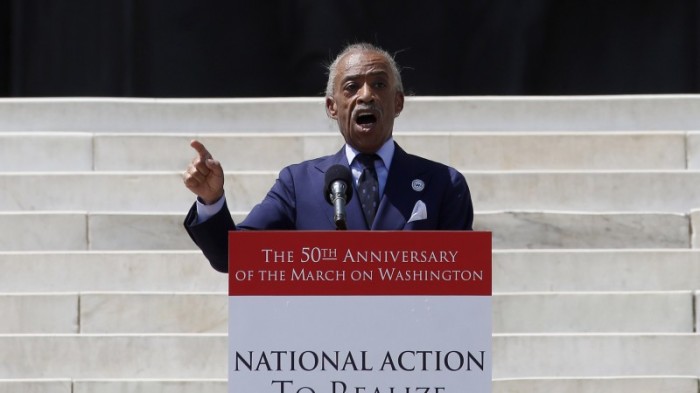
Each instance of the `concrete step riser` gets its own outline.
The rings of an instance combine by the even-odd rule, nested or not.
[[[159,333],[226,333],[228,324],[228,298],[225,292],[207,294],[185,293],[158,294],[136,293],[26,294],[0,294],[0,314],[16,316],[0,325],[0,334],[67,334],[84,333],[88,334]],[[689,292],[655,292],[651,293],[603,293],[497,294],[493,295],[493,333],[693,333],[697,308],[697,294]]]
[[[265,99],[80,99],[73,98],[55,99],[4,99],[0,101],[0,131],[128,131],[141,130],[153,132],[245,132],[267,131],[288,132],[325,132],[337,130],[337,125],[326,116],[323,97],[311,98]],[[520,97],[407,97],[405,109],[396,121],[395,129],[405,131],[439,130],[444,131],[486,131],[499,130],[516,131],[609,130],[692,130],[699,124],[700,97],[679,95],[651,96]]]
[[[689,377],[639,378],[527,379],[497,380],[493,381],[493,393],[530,393],[553,392],[586,393],[698,393],[698,379]],[[193,393],[197,392],[218,393],[224,393],[228,390],[226,380],[177,381],[91,380],[59,381],[0,381],[0,390],[5,393],[166,393]]]
[[[342,146],[342,138],[338,132],[318,134],[120,134],[62,133],[0,133],[0,167],[3,172],[112,171],[183,171],[194,153],[189,144],[191,139],[198,138],[222,164],[226,171],[255,170],[279,171],[284,166],[304,160],[334,153]],[[679,170],[700,168],[700,134],[675,132],[655,133],[563,133],[555,134],[533,133],[466,133],[424,132],[419,134],[397,133],[393,137],[406,151],[465,170]]]
[[[140,252],[38,253],[32,252],[0,253],[0,287],[6,293],[97,292],[103,291],[118,292],[227,292],[227,276],[214,271],[198,250],[176,252]],[[529,251],[495,250],[493,254],[493,289],[495,293],[649,291],[690,291],[700,288],[700,250],[565,250]]]
[[[657,212],[686,214],[693,209],[700,207],[700,172],[673,172],[552,173],[525,173],[503,172],[487,173],[465,172],[472,194],[473,204],[478,211],[508,211],[531,210],[592,212]],[[124,173],[42,174],[0,174],[0,211],[70,211],[185,212],[194,201],[194,196],[182,183],[181,173]],[[228,204],[232,211],[248,211],[262,200],[277,179],[276,173],[239,172],[226,175],[225,184]]]
[[[602,291],[686,291],[700,288],[700,250],[634,250],[630,251],[618,250],[580,250],[512,251],[494,251],[493,258],[493,292],[579,292]]]
[[[13,293],[41,292],[45,293],[93,291],[130,292],[227,292],[228,276],[214,271],[199,251],[183,252],[161,252],[154,253],[139,253],[135,252],[103,253],[10,253],[0,254],[0,287],[3,291]]]
[[[225,335],[82,335],[26,336],[0,335],[0,378],[75,378],[80,379],[103,378],[147,378],[166,379],[211,378],[226,378],[227,352],[227,339]]]
[[[493,382],[493,393],[538,393],[545,392],[568,393],[698,393],[698,378],[686,377],[640,377],[633,378],[543,379],[529,379],[497,380]],[[66,380],[64,381],[0,381],[0,391],[7,393],[199,393],[203,392],[212,393],[224,393],[228,390],[226,380],[170,381],[96,380]]]
[[[568,393],[696,393],[698,389],[698,379],[690,377],[631,377],[627,378],[545,379],[496,380],[493,384],[493,393],[540,393],[545,392]]]
[[[475,215],[475,230],[492,231],[494,249],[530,248],[691,248],[690,217],[684,215],[664,214],[577,214],[547,213],[486,213]],[[185,214],[126,214],[94,213],[38,214],[0,214],[0,227],[5,231],[0,238],[0,251],[113,250],[190,250],[197,249],[181,225]],[[239,223],[246,214],[234,214],[234,219]],[[700,214],[693,214],[694,222],[700,221]],[[696,238],[694,246],[698,246]]]
[[[109,335],[22,336],[2,335],[0,339],[0,378],[63,378],[67,376],[78,379],[95,378],[154,378],[159,379],[226,378],[227,350],[226,337],[222,335],[132,336]],[[651,335],[611,335],[495,335],[493,342],[493,378],[517,378],[633,376],[700,375],[700,336],[695,334]],[[58,353],[62,356],[45,356]]]
[[[692,334],[649,335],[495,335],[493,342],[493,378],[589,377],[608,376],[635,376],[700,375],[700,335]]]

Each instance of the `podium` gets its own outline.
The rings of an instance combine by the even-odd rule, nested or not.
[[[441,231],[235,231],[229,233],[229,393],[491,393],[492,329],[491,233],[486,232]]]

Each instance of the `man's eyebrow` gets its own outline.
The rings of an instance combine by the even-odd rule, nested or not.
[[[371,71],[366,73],[362,73],[346,75],[341,79],[342,82],[359,78],[363,76],[384,76],[388,77],[389,73],[383,70],[378,70],[376,71]]]

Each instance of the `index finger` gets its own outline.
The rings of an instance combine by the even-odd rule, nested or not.
[[[205,160],[212,157],[211,155],[202,143],[195,139],[191,141],[190,146],[195,149],[200,157],[204,160]]]

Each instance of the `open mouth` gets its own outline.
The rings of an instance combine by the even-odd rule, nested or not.
[[[357,116],[356,121],[358,125],[365,126],[372,125],[376,123],[377,119],[376,115],[372,114],[361,114]]]

